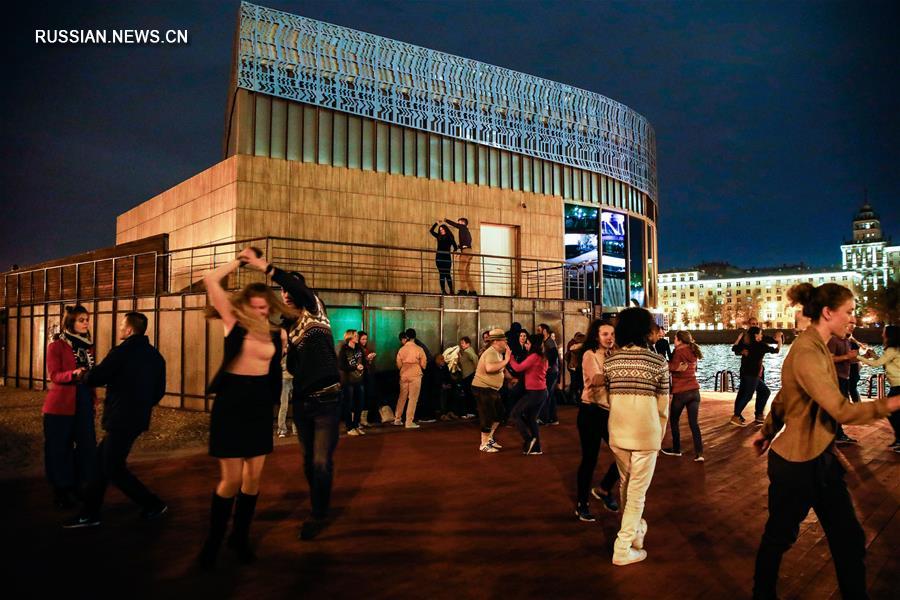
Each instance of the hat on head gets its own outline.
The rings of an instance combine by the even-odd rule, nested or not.
[[[492,328],[488,333],[488,339],[491,341],[505,340],[506,336],[505,332],[499,328]]]

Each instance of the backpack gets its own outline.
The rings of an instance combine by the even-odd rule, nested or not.
[[[443,356],[448,369],[452,375],[461,373],[461,367],[459,362],[460,348],[457,344],[453,346],[449,347],[443,351]]]

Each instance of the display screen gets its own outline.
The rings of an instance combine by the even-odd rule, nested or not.
[[[602,211],[600,221],[602,256],[602,273],[603,281],[602,292],[603,307],[626,306],[626,273],[627,269],[626,236],[627,217],[623,214],[612,212]]]
[[[599,220],[599,209],[570,204],[565,204],[565,228],[564,241],[566,262],[575,263],[597,260]]]

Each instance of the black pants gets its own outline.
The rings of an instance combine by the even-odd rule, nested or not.
[[[548,394],[540,411],[540,418],[543,423],[552,423],[558,421],[556,392],[556,385],[559,375],[559,371],[550,371],[548,370],[546,374],[546,381]]]
[[[510,416],[517,428],[523,440],[527,444],[533,438],[537,440],[536,447],[540,449],[540,436],[539,427],[537,421],[538,412],[545,401],[546,395],[546,390],[527,390],[512,409]]]
[[[447,258],[441,257],[441,253],[438,253],[438,257],[435,262],[439,275],[439,280],[442,293],[447,294],[447,288],[449,288],[449,294],[454,294],[454,291],[452,275],[452,260],[447,252]],[[447,287],[445,289],[445,281]]]
[[[866,598],[865,547],[865,535],[857,519],[844,479],[844,469],[829,449],[813,460],[804,462],[790,462],[770,450],[768,458],[769,492],[768,505],[769,515],[756,558],[753,597],[760,599],[776,599],[776,587],[782,555],[796,542],[800,525],[812,507],[826,535],[834,562],[841,594],[844,600]]]
[[[76,410],[74,415],[61,415],[45,414],[43,418],[44,438],[45,472],[50,483],[56,491],[83,489],[95,478],[97,465],[93,399],[89,389],[79,384],[76,390]]]
[[[703,453],[703,447],[701,434],[698,422],[699,409],[701,398],[699,390],[692,390],[685,392],[677,393],[673,395],[671,403],[670,420],[673,447],[676,451],[680,451],[681,446],[680,441],[680,418],[682,411],[686,409],[688,413],[689,426],[692,434],[695,454],[700,455]]]
[[[464,408],[463,410],[464,414],[476,414],[476,403],[472,389],[472,382],[474,379],[475,374],[474,372],[470,375],[462,380],[461,384],[464,396]]]
[[[608,429],[609,411],[597,405],[584,403],[580,403],[577,424],[579,434],[582,456],[577,475],[577,500],[580,505],[587,505],[593,476],[602,442],[606,441],[609,445],[609,434]],[[619,472],[614,460],[599,485],[605,492],[610,492],[615,484],[619,479]]]
[[[365,390],[362,383],[345,383],[342,389],[342,411],[346,429],[348,432],[359,427],[361,416],[361,412],[365,406]]]
[[[860,402],[861,398],[859,393],[858,386],[860,379],[860,367],[859,363],[851,363],[850,368],[849,386],[848,391],[851,402]]]
[[[339,394],[317,400],[302,397],[299,402],[295,399],[294,419],[297,429],[303,456],[304,473],[310,489],[310,498],[312,509],[312,518],[323,519],[327,517],[329,512],[334,466],[333,457],[338,441],[341,404]]]
[[[739,417],[755,392],[756,393],[755,412],[755,416],[760,416],[764,413],[765,407],[771,392],[765,383],[763,377],[745,376],[741,376],[739,389],[736,396],[734,410],[734,415]]]
[[[107,486],[110,482],[117,487],[129,498],[144,509],[151,510],[161,507],[163,503],[160,499],[147,489],[144,485],[127,467],[127,459],[134,443],[142,432],[132,430],[115,430],[107,432],[97,448],[98,468],[98,478],[89,486],[85,501],[84,512],[90,515],[98,516],[102,506]]]

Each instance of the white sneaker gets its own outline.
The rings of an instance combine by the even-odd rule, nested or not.
[[[640,550],[630,547],[626,551],[622,552],[615,549],[612,560],[612,564],[618,566],[623,566],[642,561],[647,558],[647,552],[641,548]]]
[[[366,433],[366,432],[361,426],[356,429],[359,435],[365,435]]]
[[[350,436],[357,436],[361,435],[361,434],[358,429],[352,429],[348,431],[347,430],[347,435]]]
[[[498,449],[502,449],[503,447],[501,444],[497,443],[495,439],[492,438],[491,437],[487,443]]]
[[[405,428],[409,429],[413,429],[420,428],[420,427],[417,423],[413,422],[411,423],[407,423],[405,426]]]
[[[497,448],[493,446],[489,443],[480,446],[480,451],[482,452],[491,453],[495,453],[500,451]]]
[[[643,519],[641,519],[634,538],[632,542],[632,548],[639,550],[643,550],[644,540],[648,529],[647,522]]]
[[[403,425],[403,423],[400,419],[396,419],[393,421],[393,425],[395,426],[399,426]]]

